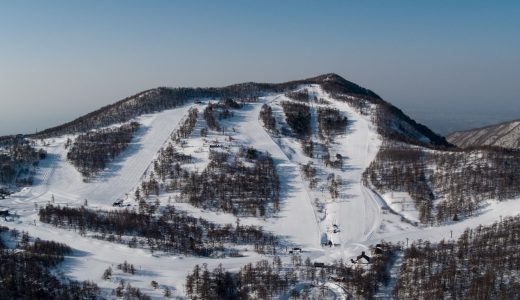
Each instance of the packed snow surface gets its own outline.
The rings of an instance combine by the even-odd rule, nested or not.
[[[390,212],[388,208],[413,221],[418,218],[409,195],[402,193],[379,195],[362,184],[362,174],[379,151],[381,140],[369,115],[362,115],[346,103],[333,100],[316,85],[305,86],[311,94],[328,102],[350,120],[347,133],[337,136],[330,149],[345,158],[343,167],[332,170],[315,158],[310,158],[303,154],[300,145],[295,138],[268,132],[258,118],[263,103],[271,105],[278,121],[284,122],[279,102],[288,100],[282,93],[261,97],[258,103],[248,103],[231,118],[222,122],[224,127],[232,128],[233,140],[271,154],[280,177],[282,192],[281,210],[276,216],[269,218],[241,217],[242,224],[255,224],[282,237],[288,244],[303,248],[303,255],[315,261],[330,262],[336,259],[349,259],[382,239],[394,242],[418,239],[438,240],[458,236],[465,228],[494,222],[497,218],[516,214],[520,205],[520,199],[498,203],[493,201],[476,217],[440,227],[412,226],[400,216]],[[26,231],[32,236],[65,243],[77,250],[74,255],[67,258],[60,271],[75,280],[91,280],[109,291],[117,286],[119,279],[124,279],[147,294],[160,299],[162,290],[150,288],[150,281],[155,280],[163,287],[169,286],[175,295],[184,295],[183,285],[186,276],[196,264],[207,263],[210,269],[221,263],[227,270],[236,270],[247,263],[257,261],[266,257],[251,251],[242,251],[243,257],[218,259],[179,255],[158,255],[146,250],[81,236],[78,232],[60,229],[38,222],[37,207],[53,201],[59,205],[79,206],[87,203],[90,208],[112,209],[112,203],[119,199],[127,200],[150,170],[150,165],[160,149],[168,142],[190,108],[196,105],[201,112],[205,102],[140,117],[136,120],[142,124],[128,149],[91,182],[85,182],[79,172],[67,161],[65,145],[68,136],[45,140],[40,146],[48,152],[48,158],[41,162],[35,184],[1,201],[0,205],[16,212],[21,217],[13,222],[0,221],[0,224]],[[230,214],[203,210],[184,203],[173,203],[177,208],[219,224],[235,223],[236,217]],[[208,160],[201,137],[194,133],[183,150],[197,159],[192,168],[203,169]],[[125,261],[135,265],[138,273],[132,276],[117,273],[111,281],[101,280],[102,271]],[[320,185],[316,188],[310,188],[301,171],[301,166],[311,161],[317,166]],[[339,199],[331,199],[324,185],[330,172],[343,179]],[[327,288],[340,299],[346,298],[346,291],[331,283]],[[317,121],[314,115],[312,119],[313,138],[317,139],[316,134]],[[168,196],[159,196],[162,203]],[[321,104],[313,103],[316,108]]]

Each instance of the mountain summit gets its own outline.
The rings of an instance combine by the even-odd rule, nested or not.
[[[380,133],[393,136],[393,138],[415,143],[449,147],[452,146],[444,138],[423,125],[416,122],[398,108],[383,100],[374,92],[349,81],[334,73],[326,74],[306,79],[274,84],[270,83],[257,83],[251,82],[232,85],[220,88],[169,88],[161,87],[141,92],[85,115],[65,124],[44,130],[32,136],[35,137],[47,137],[70,133],[75,133],[110,125],[116,123],[125,122],[146,113],[152,113],[176,107],[193,101],[198,98],[225,97],[256,97],[273,93],[287,92],[303,85],[319,85],[329,94],[355,102],[376,105],[379,109],[380,122],[379,127]]]

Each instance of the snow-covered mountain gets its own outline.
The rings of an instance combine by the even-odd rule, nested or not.
[[[198,98],[239,98],[256,97],[272,93],[281,93],[295,89],[300,86],[316,84],[321,86],[325,91],[345,101],[350,101],[355,105],[364,105],[363,103],[377,104],[381,109],[381,117],[386,123],[383,130],[390,135],[411,141],[439,145],[448,145],[444,138],[436,134],[425,126],[417,123],[394,106],[383,100],[375,93],[346,80],[338,75],[331,73],[307,79],[288,82],[279,84],[259,83],[243,83],[220,88],[158,88],[145,91],[124,99],[83,116],[73,121],[40,132],[33,137],[46,137],[69,133],[76,133],[130,120],[144,114],[158,112],[180,106],[193,101]]]
[[[520,120],[515,120],[517,121],[506,122],[494,125],[463,131],[454,132],[448,136],[448,141],[460,147],[495,146],[514,149],[520,148]]]
[[[70,280],[93,282],[99,289],[95,295],[113,298],[146,294],[154,298],[173,296],[203,299],[236,298],[286,299],[306,294],[310,298],[389,298],[392,294],[409,295],[414,291],[402,279],[409,274],[399,271],[415,258],[406,246],[420,240],[439,241],[458,237],[469,227],[491,224],[500,219],[515,215],[520,207],[520,155],[513,151],[487,149],[463,150],[457,148],[374,93],[334,74],[327,74],[312,78],[278,84],[244,83],[221,88],[159,88],[146,91],[97,110],[73,121],[20,139],[42,154],[39,161],[29,162],[35,167],[33,185],[16,186],[14,179],[3,184],[14,192],[0,202],[2,217],[0,225],[26,232],[30,236],[0,233],[0,246],[36,251],[36,238],[67,244],[73,249],[60,264],[54,263],[56,277],[66,284]],[[83,296],[95,290],[89,282],[76,292]],[[11,162],[10,139],[6,138],[2,148]],[[371,263],[365,264],[367,254]]]

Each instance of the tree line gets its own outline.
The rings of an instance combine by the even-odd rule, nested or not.
[[[260,113],[260,118],[264,124],[265,128],[272,132],[276,132],[276,121],[274,117],[273,116],[272,107],[266,104],[263,104]]]
[[[286,118],[286,122],[295,134],[299,136],[307,136],[311,134],[311,128],[310,124],[311,120],[311,114],[309,105],[301,103],[294,102],[288,101],[282,101],[281,104]]]
[[[65,124],[44,130],[33,135],[38,138],[45,138],[87,131],[104,127],[119,123],[125,123],[141,115],[153,113],[182,106],[196,98],[200,98],[219,97],[230,94],[241,94],[238,89],[223,90],[215,88],[169,88],[161,87],[154,89],[146,90],[135,95],[121,100],[113,104],[108,105]]]
[[[520,234],[520,216],[508,218],[489,226],[480,226],[474,229],[467,229],[457,240],[443,241],[436,243],[421,241],[414,242],[404,253],[404,257],[399,276],[393,295],[398,299],[517,299],[520,294],[520,282],[516,275],[520,270]]]
[[[157,214],[144,211],[140,212],[125,209],[109,211],[88,209],[84,207],[76,208],[48,205],[39,210],[39,221],[58,227],[77,231],[84,235],[92,233],[92,237],[125,244],[131,247],[147,248],[154,252],[158,250],[179,254],[203,256],[221,256],[238,255],[238,252],[228,245],[254,245],[254,249],[261,253],[274,250],[278,243],[278,238],[270,233],[263,231],[261,227],[241,225],[239,221],[235,224],[219,225],[200,218],[196,218],[188,215],[184,212],[176,210],[173,206],[164,207]]]
[[[87,180],[106,168],[107,164],[115,159],[120,154],[127,149],[135,133],[139,129],[140,124],[136,122],[131,122],[117,127],[103,129],[82,134],[77,137],[70,148],[67,154],[67,158]],[[68,140],[66,147],[72,142]]]
[[[196,125],[198,116],[198,109],[196,108],[190,108],[190,110],[189,110],[186,118],[180,127],[175,132],[172,136],[172,140],[175,141],[177,140],[189,138],[193,131]]]
[[[216,131],[220,131],[220,127],[218,120],[226,119],[234,115],[233,110],[239,109],[243,107],[243,104],[240,103],[231,98],[225,98],[215,103],[209,103],[204,110],[203,115],[206,122],[207,127],[212,130]]]
[[[294,289],[298,283],[306,283],[310,286],[317,286],[323,289],[326,282],[334,282],[352,293],[357,297],[371,300],[380,287],[388,284],[390,277],[390,269],[400,248],[394,245],[383,243],[384,252],[373,255],[370,266],[349,265],[342,260],[335,261],[331,264],[316,263],[307,258],[304,261],[300,255],[291,256],[291,263],[283,264],[280,257],[275,256],[272,261],[262,260],[255,263],[248,263],[237,272],[228,271],[221,265],[210,271],[204,263],[202,266],[196,265],[191,273],[186,277],[186,295],[191,299],[272,299],[288,293],[293,299],[300,298],[309,299],[308,289],[300,291]]]
[[[309,102],[310,98],[310,96],[307,89],[304,89],[300,91],[292,91],[285,93],[285,96],[293,100],[304,102]]]
[[[273,161],[269,153],[262,153],[253,148],[242,148],[237,155],[219,151],[210,151],[210,162],[202,172],[189,172],[184,180],[176,184],[181,192],[181,198],[195,206],[211,210],[218,210],[231,213],[240,216],[268,216],[279,211],[280,199],[280,181]],[[247,164],[241,160],[247,160]]]
[[[0,227],[0,298],[5,299],[98,299],[101,297],[99,288],[95,283],[87,281],[83,282],[62,279],[57,277],[51,270],[63,262],[65,256],[71,253],[72,249],[66,245],[50,241],[45,241],[38,239],[33,239],[25,232],[21,233],[14,229],[9,231],[8,227]],[[7,248],[2,237],[6,237],[9,232],[10,238],[17,243],[15,248]]]
[[[376,158],[367,169],[364,174],[364,183],[373,185],[380,192],[400,191],[409,193],[412,198],[420,214],[420,221],[424,223],[441,222],[460,219],[473,214],[480,208],[482,201],[490,199],[496,199],[500,200],[511,199],[520,195],[520,151],[488,147],[483,148],[453,151],[430,150],[416,147],[398,146],[392,145],[381,149]]]
[[[209,158],[210,162],[202,172],[192,171],[181,166],[192,161],[192,156],[179,152],[173,144],[169,143],[166,147],[160,150],[157,158],[153,163],[153,170],[136,191],[135,196],[136,200],[140,201],[152,194],[158,195],[163,191],[180,193],[180,200],[205,209],[228,212],[240,216],[257,216],[266,217],[278,212],[280,208],[280,183],[276,167],[269,153],[263,153],[253,148],[241,147],[237,153],[230,153],[218,150],[210,150]]]
[[[22,137],[5,139],[3,144],[0,148],[0,184],[11,185],[9,184],[22,185],[31,185],[33,181],[34,169],[38,164],[40,160],[45,159],[47,154],[43,149],[36,150],[28,140]]]
[[[318,107],[317,112],[318,126],[320,137],[332,139],[336,135],[344,134],[346,131],[348,123],[348,120],[346,116],[342,116],[338,109],[327,107]]]
[[[444,148],[455,148],[445,138],[437,134],[424,125],[417,122],[411,118],[398,108],[387,102],[370,90],[363,88],[338,76],[335,80],[325,81],[320,84],[324,91],[328,92],[333,99],[346,103],[363,115],[371,115],[372,119],[376,126],[378,133],[386,139],[395,141],[408,143],[416,145],[429,146]],[[428,141],[423,140],[422,136],[426,137]]]
[[[207,127],[212,130],[218,131],[220,130],[220,126],[214,115],[214,111],[218,109],[216,104],[209,103],[204,110],[203,115],[206,122]]]
[[[165,182],[168,180],[172,180],[178,177],[181,170],[181,164],[190,163],[192,160],[192,156],[183,154],[177,150],[174,144],[180,144],[181,140],[189,137],[192,133],[197,123],[198,111],[196,108],[191,108],[188,113],[187,117],[181,125],[171,136],[171,140],[167,146],[160,148],[158,156],[153,162],[153,170],[147,180],[143,180],[141,184],[141,189],[138,188],[135,193],[136,200],[140,201],[142,196],[148,197],[151,194],[159,195],[161,188],[159,181]],[[166,186],[166,191],[172,191],[176,189],[175,185],[170,184]]]

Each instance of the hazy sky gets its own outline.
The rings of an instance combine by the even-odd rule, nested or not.
[[[114,1],[30,1],[0,1],[0,134],[31,132],[64,122],[142,90],[159,86],[218,86],[247,81],[276,82],[303,78],[333,72],[372,90],[409,113],[413,117],[440,131],[444,131],[520,117],[520,1],[514,1],[422,1],[245,1]]]

